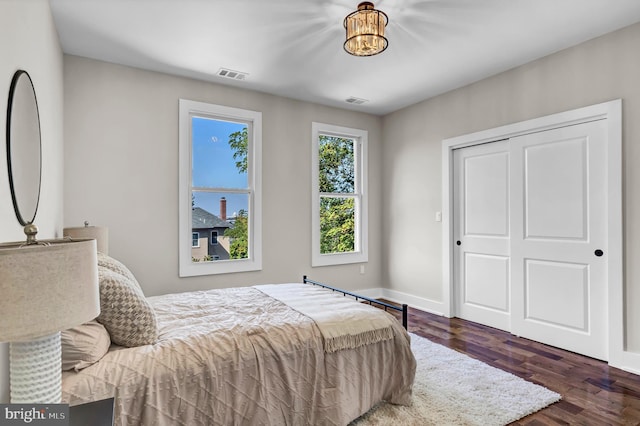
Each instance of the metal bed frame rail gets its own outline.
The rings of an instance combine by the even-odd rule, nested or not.
[[[368,302],[370,306],[374,303],[383,307],[386,312],[389,308],[390,309],[398,311],[402,313],[402,324],[405,329],[407,329],[408,323],[408,305],[404,304],[400,307],[383,302],[376,299],[373,299],[344,290],[327,285],[310,279],[309,280],[305,274],[303,277],[303,283],[307,283],[319,286],[328,289],[342,293],[346,296],[348,295],[355,298],[357,301],[361,299]]]

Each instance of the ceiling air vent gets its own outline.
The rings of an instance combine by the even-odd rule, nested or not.
[[[248,75],[248,73],[241,72],[223,68],[219,68],[221,69],[218,71],[217,75],[221,77],[228,78],[236,80],[245,80]]]
[[[350,97],[344,100],[346,101],[346,102],[351,104],[355,104],[359,105],[368,102],[368,100],[355,97]]]

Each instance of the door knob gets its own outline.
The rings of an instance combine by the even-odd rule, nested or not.
[[[595,253],[595,256],[599,257],[603,256],[604,252],[600,249],[596,249],[598,250],[595,250],[594,255]]]
[[[456,245],[460,246],[461,245],[461,241],[459,239],[457,242],[456,240]]]

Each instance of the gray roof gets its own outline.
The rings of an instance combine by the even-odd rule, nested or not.
[[[199,207],[193,207],[192,210],[192,229],[213,228],[229,228],[232,226],[229,222],[223,220],[217,216]]]

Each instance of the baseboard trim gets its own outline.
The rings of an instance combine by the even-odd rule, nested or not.
[[[368,289],[358,290],[355,292],[367,297],[376,299],[383,298],[399,304],[405,304],[429,313],[444,316],[444,303],[412,295],[407,293],[385,288],[370,288]]]
[[[615,359],[610,361],[609,365],[640,376],[640,354],[634,352],[624,351],[621,355],[621,359]]]

